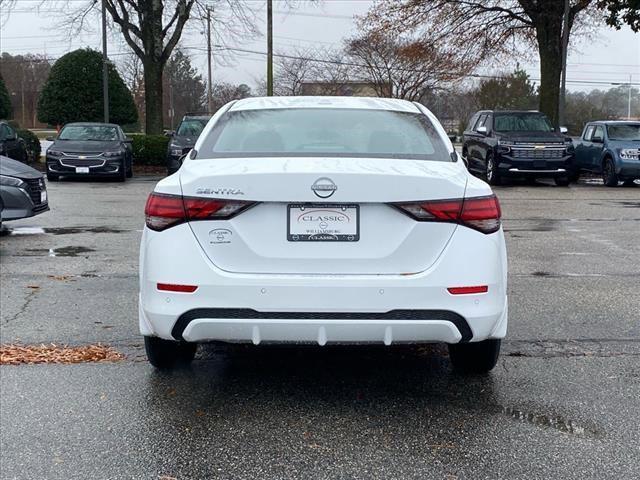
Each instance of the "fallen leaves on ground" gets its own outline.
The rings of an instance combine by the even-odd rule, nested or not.
[[[99,344],[95,344],[82,346],[60,346],[53,344],[30,345],[12,344],[0,345],[0,365],[41,364],[48,364],[52,363],[65,364],[92,362],[114,362],[122,360],[125,356],[111,347]]]

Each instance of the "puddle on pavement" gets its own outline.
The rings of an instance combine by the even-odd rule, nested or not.
[[[618,201],[617,204],[621,205],[625,208],[640,208],[640,202],[626,201]]]
[[[534,276],[545,277],[553,275],[549,272],[543,271],[536,271],[531,274]]]
[[[39,235],[43,234],[62,235],[72,234],[89,233],[103,234],[104,233],[119,233],[128,232],[125,230],[116,228],[97,226],[99,227],[53,227],[49,228],[35,227],[19,227],[8,229],[8,235]]]
[[[502,413],[511,418],[537,426],[542,427],[552,428],[561,432],[584,436],[602,436],[598,429],[592,426],[582,425],[574,421],[558,415],[551,415],[528,412],[510,407],[502,407]]]
[[[68,246],[66,247],[62,247],[51,249],[42,248],[40,249],[26,249],[20,256],[38,256],[61,257],[76,257],[81,254],[96,251],[93,249],[81,246]]]

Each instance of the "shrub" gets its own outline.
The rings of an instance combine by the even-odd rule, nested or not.
[[[39,161],[41,153],[41,146],[39,138],[31,131],[26,129],[18,129],[17,132],[18,137],[24,140],[28,156],[31,161]]]
[[[103,66],[102,53],[89,49],[81,49],[69,53],[59,58],[53,66],[39,96],[38,105],[38,118],[41,122],[51,125],[63,125],[70,122],[104,121],[102,88]],[[108,63],[109,111],[110,122],[118,124],[134,123],[139,119],[132,95],[113,64]]]
[[[171,138],[163,135],[152,135],[137,134],[129,136],[133,140],[132,144],[133,152],[133,161],[135,165],[144,165],[165,166],[167,150],[170,139]]]

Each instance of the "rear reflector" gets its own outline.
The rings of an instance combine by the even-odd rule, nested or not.
[[[233,201],[192,197],[185,197],[178,195],[151,193],[147,201],[145,208],[146,224],[148,228],[157,231],[161,231],[184,222],[202,220],[221,220],[230,218],[254,204],[253,202]]]
[[[447,288],[448,292],[453,295],[473,294],[486,293],[488,292],[488,286],[484,285],[482,286],[475,286],[455,287],[451,287]]]
[[[179,292],[186,293],[192,293],[196,291],[198,287],[193,285],[168,284],[164,283],[157,283],[157,289],[163,291]]]
[[[473,197],[461,199],[443,200],[402,204],[395,204],[395,206],[416,220],[423,221],[457,223],[487,234],[498,231],[500,227],[501,210],[497,197],[491,195],[483,197]]]

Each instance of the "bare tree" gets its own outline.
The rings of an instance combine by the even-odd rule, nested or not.
[[[433,41],[404,39],[373,31],[347,41],[346,50],[359,76],[370,79],[376,87],[379,96],[393,97],[414,100],[420,99],[425,91],[439,88],[456,80],[467,74],[472,65],[464,57],[461,51],[449,48],[443,41],[440,45]]]
[[[106,8],[112,23],[120,32],[124,41],[143,64],[144,84],[145,132],[157,134],[162,132],[163,124],[163,72],[166,65],[189,22],[202,21],[208,10],[214,11],[214,19],[219,20],[218,36],[224,30],[229,38],[236,38],[241,31],[256,31],[251,21],[253,11],[250,5],[241,0],[105,0]],[[55,7],[66,13],[64,22],[71,32],[81,31],[88,25],[88,20],[98,14],[100,3],[93,0],[80,1],[62,0],[47,0]]]
[[[0,73],[4,78],[6,85],[11,97],[13,105],[14,118],[24,128],[28,125],[35,127],[37,123],[36,113],[39,94],[51,68],[49,61],[45,56],[32,54],[13,56],[4,52],[0,58]]]
[[[504,54],[522,53],[522,45],[536,45],[539,54],[541,74],[539,108],[557,123],[562,60],[561,61],[564,2],[557,0],[378,0],[365,19],[366,24],[376,31],[400,33],[409,30],[445,40],[461,48],[470,48],[469,56],[475,63]],[[588,29],[598,12],[595,8],[595,0],[570,0],[569,21],[569,32]]]

